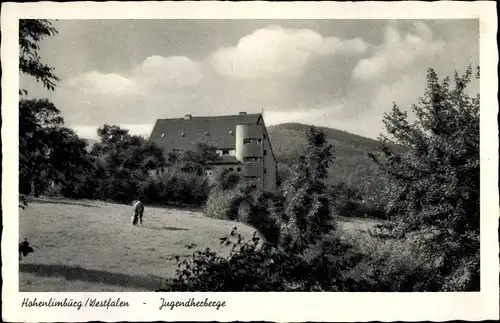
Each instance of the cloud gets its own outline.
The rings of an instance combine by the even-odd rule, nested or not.
[[[103,73],[96,71],[91,71],[69,79],[63,86],[80,90],[87,93],[94,94],[122,95],[127,94],[136,94],[139,90],[138,86],[134,80],[115,73]]]
[[[21,83],[36,97],[47,96],[60,110],[67,124],[75,125],[84,137],[95,138],[97,127],[106,124],[126,125],[135,133],[147,136],[151,130],[145,126],[154,123],[156,119],[180,117],[187,113],[199,116],[233,114],[243,111],[254,113],[264,110],[266,123],[270,125],[285,122],[297,122],[331,127],[373,137],[383,133],[382,114],[391,110],[393,100],[403,109],[407,109],[425,91],[425,73],[428,67],[434,67],[440,77],[453,74],[454,68],[463,73],[467,61],[479,62],[478,28],[461,21],[449,21],[445,26],[430,22],[399,21],[380,29],[361,28],[357,30],[351,29],[339,38],[325,37],[326,33],[307,29],[260,26],[240,32],[225,30],[217,35],[218,43],[207,41],[204,52],[199,51],[199,41],[191,46],[197,53],[187,51],[184,44],[177,44],[167,50],[164,43],[154,43],[159,47],[143,50],[149,54],[137,54],[137,48],[144,46],[143,36],[135,38],[136,42],[122,48],[121,64],[116,63],[105,50],[105,59],[100,58],[100,65],[91,65],[73,78],[66,76],[54,92],[48,92],[31,78],[22,78]],[[53,48],[50,52],[65,52],[59,59],[57,68],[66,71],[64,66],[72,64],[76,49],[63,47],[66,42],[61,42],[61,48]],[[82,52],[92,62],[93,47],[81,45],[76,53]],[[181,56],[159,56],[166,52],[176,52]],[[373,69],[361,70],[363,64]],[[31,88],[32,82],[39,88]],[[190,59],[196,55],[200,60]]]
[[[398,25],[394,23],[389,24],[385,30],[384,41],[371,57],[360,60],[353,71],[354,78],[364,80],[374,79],[386,76],[388,73],[403,70],[420,58],[431,57],[443,49],[445,43],[441,41],[434,41],[432,38],[432,32],[428,26],[422,22],[415,22],[413,26],[414,28],[414,33],[408,33],[403,36],[398,29]]]
[[[201,69],[201,64],[190,59],[184,56],[176,56],[164,57],[155,55],[146,58],[142,64],[135,69],[134,75],[143,82],[151,86],[158,85],[169,86],[173,85],[186,86],[192,86],[198,84],[203,77]]]
[[[266,28],[256,30],[252,34],[242,37],[235,47],[224,47],[217,50],[212,54],[209,60],[214,70],[218,73],[233,79],[269,78],[281,76],[289,76],[299,73],[310,60],[311,58],[319,56],[329,56],[337,54],[357,54],[364,53],[369,46],[360,38],[345,40],[334,37],[324,37],[320,34],[310,29],[288,29],[277,26],[271,26]]]
[[[132,95],[143,94],[153,88],[172,88],[193,86],[199,83],[203,76],[200,64],[184,56],[176,56],[164,57],[156,55],[146,58],[142,63],[131,70],[130,72],[121,74],[115,73],[104,73],[97,71],[93,71],[84,73],[71,78],[62,84],[62,87],[87,93],[114,96]]]

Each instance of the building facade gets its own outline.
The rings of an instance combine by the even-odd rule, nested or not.
[[[184,118],[168,119],[158,119],[149,138],[164,149],[165,155],[172,151],[187,150],[195,150],[198,144],[202,143],[215,148],[218,158],[206,170],[206,176],[213,176],[219,171],[225,169],[239,176],[241,180],[254,184],[271,192],[276,189],[276,182],[277,164],[262,114],[247,114],[241,111],[238,115],[222,116],[207,116],[195,117],[187,114]]]

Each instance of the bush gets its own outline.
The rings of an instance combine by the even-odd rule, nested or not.
[[[346,272],[344,277],[351,282],[352,291],[375,292],[415,292],[438,291],[442,288],[442,279],[439,274],[437,266],[440,257],[431,254],[420,245],[417,240],[408,238],[400,239],[385,239],[375,238],[365,233],[362,233],[348,237],[349,242],[362,256],[356,264]]]
[[[215,188],[212,188],[205,203],[204,212],[205,215],[212,218],[227,220],[236,220],[237,217],[228,216],[229,212],[229,209],[233,199],[235,198],[237,194],[236,190],[226,190],[226,191]]]
[[[330,237],[319,241],[306,250],[305,254],[297,253],[291,253],[285,249],[267,244],[261,244],[259,237],[255,234],[252,241],[246,241],[237,233],[236,228],[227,236],[221,238],[221,244],[224,244],[233,251],[227,259],[208,249],[201,251],[195,251],[190,258],[181,261],[175,277],[167,288],[158,291],[308,291],[345,291],[349,289],[338,277],[338,272],[342,271],[351,259],[342,256],[345,251],[345,245]]]
[[[160,205],[183,205],[200,206],[205,203],[208,195],[209,189],[207,182],[204,178],[191,173],[175,172],[169,171],[157,176],[149,178],[142,183],[139,192],[140,198],[146,203]]]
[[[331,199],[332,205],[337,215],[345,217],[382,219],[388,219],[384,209],[370,200],[365,200],[357,190],[349,187],[343,183],[339,183],[330,186],[329,191],[329,195]]]

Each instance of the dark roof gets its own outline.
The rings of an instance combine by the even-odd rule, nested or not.
[[[218,148],[235,148],[236,125],[243,124],[257,124],[261,114],[248,114],[244,115],[214,116],[208,116],[198,117],[194,116],[189,119],[182,118],[168,119],[158,119],[149,138],[154,141],[166,150],[177,149],[192,150],[196,148],[198,143],[203,143]]]

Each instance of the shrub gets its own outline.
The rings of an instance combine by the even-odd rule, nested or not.
[[[278,163],[276,178],[277,187],[281,187],[283,183],[287,181],[293,174],[292,168],[289,165],[281,163]]]
[[[318,254],[311,252],[305,256],[297,253],[289,253],[284,249],[267,244],[261,244],[259,237],[255,234],[251,241],[246,241],[237,233],[236,228],[227,236],[221,238],[221,244],[225,245],[233,251],[227,259],[208,249],[201,251],[195,251],[190,258],[179,262],[179,268],[176,272],[176,277],[167,288],[157,291],[280,291],[343,290],[347,287],[337,283],[334,273],[341,267],[337,265],[345,259],[334,253],[339,250],[339,244],[326,242],[317,244],[313,249],[319,250]],[[326,250],[334,256],[328,258],[324,261],[319,262]]]
[[[231,203],[237,194],[236,190],[226,190],[226,191],[215,188],[212,188],[205,203],[204,212],[206,216],[218,219],[231,220],[236,220],[237,217],[228,216]]]
[[[329,191],[329,195],[331,199],[332,205],[337,215],[345,217],[368,218],[381,219],[385,219],[387,218],[385,210],[377,204],[370,200],[365,200],[358,190],[349,187],[344,183],[338,183],[330,186]]]
[[[139,192],[139,196],[145,203],[161,205],[185,205],[200,206],[204,204],[207,198],[209,190],[207,182],[204,178],[195,174],[173,171],[168,171],[160,175],[149,178],[142,183]]]
[[[439,291],[442,287],[442,281],[436,265],[440,257],[431,254],[420,245],[417,240],[408,238],[400,239],[380,239],[363,233],[348,237],[349,243],[362,255],[357,263],[344,273],[344,279],[350,281],[351,291],[376,292],[414,292]]]

